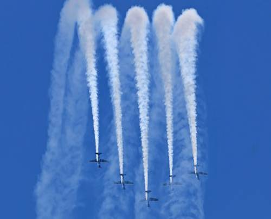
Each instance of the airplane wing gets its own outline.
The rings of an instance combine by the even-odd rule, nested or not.
[[[114,182],[114,184],[121,184],[121,181],[116,181],[118,182]]]
[[[133,182],[127,181],[125,181],[125,184],[129,185],[133,185]]]
[[[149,201],[158,201],[158,199],[156,198],[149,198]]]
[[[100,162],[109,162],[107,160],[101,159],[100,158]]]
[[[91,160],[88,162],[98,162],[95,160]]]

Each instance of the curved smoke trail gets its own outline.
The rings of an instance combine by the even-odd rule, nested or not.
[[[119,162],[120,174],[123,174],[123,139],[122,120],[121,97],[120,84],[119,73],[118,50],[117,27],[118,19],[116,10],[113,6],[109,5],[105,5],[96,12],[95,16],[100,24],[103,36],[103,41],[105,49],[107,63],[109,72],[109,76],[111,88],[111,100],[113,105],[114,111],[116,131],[117,143],[118,148]]]
[[[167,134],[168,150],[170,175],[173,175],[173,122],[172,89],[172,74],[173,66],[172,59],[171,36],[172,31],[174,23],[174,15],[171,6],[163,5],[158,6],[153,15],[153,23],[154,31],[156,35],[158,47],[158,57],[162,76],[164,85],[165,95],[165,106],[166,112]]]
[[[87,64],[87,69],[86,73],[89,90],[92,109],[93,121],[94,130],[95,142],[96,153],[99,153],[99,121],[98,98],[97,80],[96,59],[96,47],[94,29],[94,25],[92,12],[89,4],[88,0],[78,0],[79,7],[78,18],[79,29],[78,29],[81,48],[84,53]]]
[[[136,83],[138,99],[139,115],[140,123],[141,139],[143,159],[144,174],[145,184],[145,191],[149,190],[148,189],[148,137],[149,115],[149,83],[148,60],[148,34],[149,20],[147,15],[144,9],[140,7],[133,7],[127,12],[123,29],[123,33],[129,28],[131,37],[130,39],[132,50],[134,57],[134,61],[136,76]]]
[[[178,55],[181,72],[181,76],[183,81],[185,98],[186,102],[186,108],[187,112],[190,131],[190,135],[192,146],[193,157],[194,161],[194,165],[197,165],[197,126],[196,115],[197,117],[196,108],[196,96],[195,92],[196,88],[195,74],[196,70],[196,57],[197,59],[196,49],[198,44],[197,40],[198,28],[199,25],[203,25],[203,21],[201,17],[197,13],[196,9],[188,9],[183,12],[179,17],[175,25],[173,35]]]
[[[64,181],[65,176],[60,174],[61,165],[56,165],[56,164],[60,158],[61,145],[61,132],[63,124],[62,118],[64,107],[64,99],[66,83],[66,76],[71,49],[74,36],[74,32],[76,21],[76,0],[70,0],[65,2],[61,12],[58,26],[58,30],[55,41],[54,61],[51,75],[50,104],[49,123],[48,136],[47,149],[43,157],[41,174],[37,183],[36,190],[35,189],[36,200],[37,218],[51,218],[57,214],[62,215],[66,209],[65,203],[60,203],[59,200],[63,199],[67,187],[63,187],[63,190],[58,191],[55,182],[60,183]],[[69,195],[65,200],[71,200]]]

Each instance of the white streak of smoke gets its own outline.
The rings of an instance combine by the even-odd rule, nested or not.
[[[95,141],[96,153],[99,153],[99,118],[98,99],[97,80],[96,57],[96,46],[94,28],[94,21],[91,9],[88,0],[78,0],[79,8],[78,18],[79,30],[79,37],[80,41],[81,49],[84,53],[87,64],[87,69],[86,73],[89,90],[92,109],[93,121]]]
[[[153,23],[154,31],[156,35],[158,47],[158,56],[162,77],[164,85],[165,95],[165,104],[166,114],[167,134],[168,150],[170,175],[173,175],[173,124],[172,89],[172,77],[173,65],[172,58],[171,37],[171,33],[173,28],[174,22],[174,15],[171,6],[167,6],[163,4],[158,6],[154,13],[153,18]]]
[[[65,194],[57,191],[57,185],[54,184],[56,180],[63,181],[63,175],[59,175],[59,168],[56,168],[56,163],[60,158],[61,142],[60,142],[62,126],[62,122],[64,103],[64,98],[66,83],[66,75],[73,39],[77,13],[76,10],[77,2],[74,0],[70,0],[65,2],[61,12],[58,26],[58,30],[55,41],[55,48],[53,68],[51,73],[50,104],[49,124],[48,135],[47,150],[43,158],[41,174],[37,183],[35,192],[37,204],[36,208],[37,212],[37,218],[60,218],[55,216],[63,214],[67,206],[63,206],[59,201]],[[56,210],[57,208],[57,212],[53,212]]]
[[[123,33],[129,28],[131,37],[130,41],[134,57],[134,61],[136,76],[136,82],[138,99],[139,115],[140,121],[141,139],[143,159],[143,163],[145,184],[145,191],[148,190],[148,143],[149,109],[149,83],[148,60],[148,34],[149,20],[147,15],[144,9],[140,7],[133,7],[126,13],[125,23],[123,29]]]
[[[197,126],[196,115],[197,117],[196,108],[196,83],[195,79],[196,65],[196,60],[197,56],[196,51],[198,43],[197,40],[198,26],[203,25],[203,21],[201,17],[197,13],[196,9],[188,9],[183,12],[179,17],[175,25],[173,35],[176,46],[177,51],[179,58],[180,69],[184,87],[184,91],[186,103],[186,110],[187,110],[190,133],[194,163],[194,165],[197,165]]]
[[[120,174],[123,174],[123,139],[122,120],[121,97],[120,84],[119,73],[118,50],[117,27],[118,20],[117,13],[116,9],[110,5],[105,5],[98,10],[95,15],[100,25],[102,31],[107,63],[109,72],[109,76],[111,88],[111,100],[113,105],[114,111],[116,131],[117,142],[118,150],[119,162]]]

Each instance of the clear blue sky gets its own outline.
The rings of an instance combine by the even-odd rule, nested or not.
[[[271,162],[270,132],[271,116],[270,60],[271,56],[271,38],[270,17],[271,1],[257,0],[244,1],[174,0],[164,2],[173,6],[175,15],[179,15],[183,9],[194,7],[205,21],[205,26],[199,48],[198,77],[198,83],[206,101],[207,112],[206,125],[208,136],[208,169],[209,175],[206,185],[204,208],[206,219],[237,219],[241,218],[252,219],[258,218],[265,219],[271,219],[271,176],[270,172]],[[63,2],[43,0],[11,1],[0,2],[0,38],[1,42],[0,55],[0,93],[1,97],[0,118],[0,138],[1,142],[0,157],[0,169],[1,173],[0,188],[0,218],[35,218],[35,199],[33,193],[40,170],[41,159],[46,149],[49,105],[48,89],[50,85],[50,75],[53,59],[54,39],[60,12]],[[93,2],[95,8],[105,3],[111,3],[118,8],[122,22],[129,7],[133,5],[142,5],[151,17],[152,12],[161,1],[136,1],[98,0]],[[87,218],[87,214],[81,213],[81,218]]]

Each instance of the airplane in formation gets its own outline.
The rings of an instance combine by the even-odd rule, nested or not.
[[[168,183],[164,183],[163,186],[178,186],[182,184],[179,182],[173,182],[173,178],[177,175],[169,175],[169,179],[170,179]]]
[[[200,175],[207,176],[205,175],[209,175],[205,172],[197,171],[197,167],[200,165],[194,165],[194,171],[189,173],[191,174],[195,174],[196,177],[199,181],[200,179]]]
[[[148,190],[146,191],[145,192],[145,200],[143,201],[146,201],[147,205],[147,207],[150,207],[150,202],[158,201],[158,199],[156,198],[149,197],[149,193],[152,191]]]
[[[101,157],[99,156],[103,153],[96,153],[98,152],[95,153],[96,157],[94,160],[90,160],[89,162],[92,162],[97,163],[98,168],[101,168],[101,163],[109,162],[107,160],[99,158]]]
[[[122,186],[123,190],[125,190],[125,185],[133,185],[133,182],[127,181],[124,180],[124,176],[127,174],[120,174],[120,179],[121,177],[120,181],[114,182],[114,184],[118,184]]]
[[[114,182],[114,184],[118,184],[123,186],[122,187],[125,191],[125,185],[133,185],[133,182],[127,181],[125,181],[124,176],[127,174],[120,174],[120,181]],[[98,168],[101,168],[101,163],[105,163],[108,162],[107,160],[99,158],[102,153],[99,153],[95,152],[96,158],[93,160],[88,161],[91,162],[97,163]],[[147,205],[147,207],[150,207],[150,202],[155,202],[159,200],[158,198],[149,197],[150,190],[146,190],[148,191],[145,191],[145,199],[142,201],[146,201]],[[199,181],[200,179],[200,175],[207,176],[205,175],[209,175],[205,172],[198,171],[197,168],[200,165],[194,165],[194,171],[189,173],[191,174],[195,174],[196,177]],[[169,181],[170,182],[162,184],[165,186],[170,186],[181,185],[181,183],[177,182],[173,182],[173,178],[177,175],[171,175],[173,174],[169,175]]]

